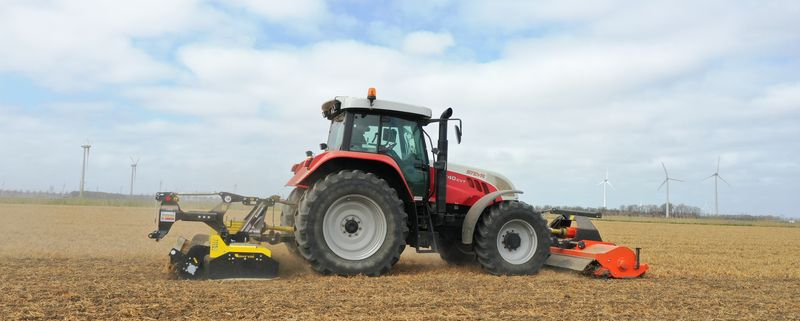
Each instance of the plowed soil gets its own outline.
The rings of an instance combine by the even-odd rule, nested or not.
[[[198,223],[178,223],[167,238],[157,244],[145,236],[154,229],[155,208],[137,208],[19,205],[0,204],[0,317],[13,320],[136,320],[195,319],[362,320],[526,320],[535,319],[596,320],[800,320],[800,260],[795,249],[800,238],[800,229],[796,228],[670,224],[597,221],[598,228],[608,241],[643,247],[643,260],[652,266],[644,279],[630,280],[593,279],[568,271],[545,269],[535,276],[499,277],[486,274],[477,266],[449,267],[434,254],[417,254],[409,248],[389,275],[378,278],[321,276],[309,271],[303,262],[290,256],[281,245],[273,247],[283,270],[279,279],[258,281],[189,281],[172,279],[165,269],[168,251],[179,234],[187,237],[208,230]]]

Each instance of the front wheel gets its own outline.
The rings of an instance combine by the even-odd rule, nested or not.
[[[506,201],[493,205],[482,217],[478,225],[475,238],[475,250],[478,261],[486,271],[496,275],[524,275],[537,273],[549,255],[549,230],[544,219],[527,204],[515,201]]]

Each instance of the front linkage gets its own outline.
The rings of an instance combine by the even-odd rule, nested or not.
[[[206,223],[212,230],[209,235],[201,234],[194,236],[191,241],[179,237],[177,243],[170,252],[170,269],[180,277],[187,278],[271,278],[277,276],[278,262],[271,258],[271,252],[268,248],[252,242],[264,242],[275,244],[293,239],[293,227],[266,225],[265,220],[266,210],[278,203],[285,203],[277,196],[266,198],[250,197],[224,192],[213,194],[181,194],[170,192],[161,192],[156,194],[156,200],[160,202],[160,208],[158,214],[158,229],[148,235],[151,239],[159,240],[165,236],[176,221],[193,221]],[[221,197],[221,202],[209,211],[183,211],[178,204],[180,196],[216,196]],[[225,222],[224,216],[232,203],[240,203],[253,208],[242,221],[233,221]]]

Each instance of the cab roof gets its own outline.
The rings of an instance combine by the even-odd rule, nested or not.
[[[325,102],[322,106],[323,114],[327,116],[327,115],[336,113],[336,109],[365,109],[384,110],[420,116],[431,119],[432,113],[431,109],[424,107],[384,100],[375,99],[371,105],[369,99],[349,96],[337,96],[332,100]]]

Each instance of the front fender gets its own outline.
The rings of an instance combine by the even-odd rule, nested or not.
[[[512,194],[521,194],[524,192],[517,190],[503,190],[497,191],[485,195],[475,202],[469,210],[464,219],[462,227],[462,243],[467,245],[472,244],[475,227],[483,211],[499,197],[503,195]]]

